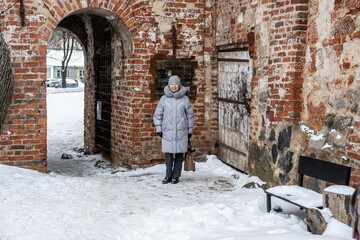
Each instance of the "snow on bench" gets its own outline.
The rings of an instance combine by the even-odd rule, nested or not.
[[[270,212],[271,208],[271,197],[276,197],[296,205],[302,208],[322,208],[323,204],[322,198],[322,194],[316,192],[303,187],[303,177],[304,175],[335,184],[340,185],[349,185],[351,167],[341,165],[304,156],[300,156],[298,170],[299,176],[299,180],[298,185],[283,186],[279,186],[271,188],[265,190],[266,194],[267,204],[267,212]]]
[[[317,208],[322,207],[323,203],[323,201],[322,194],[320,194],[312,190],[295,185],[292,185],[288,186],[279,186],[271,188],[267,190],[266,189],[267,194],[278,197],[279,198],[288,202],[290,202],[300,207],[305,208]]]

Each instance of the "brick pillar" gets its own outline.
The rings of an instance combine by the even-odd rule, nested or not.
[[[302,106],[302,85],[304,81],[302,74],[305,60],[307,21],[309,8],[308,5],[308,0],[282,0],[271,4],[270,19],[270,56],[268,64],[268,76],[269,96],[267,110],[267,115],[273,126],[281,122],[286,122],[297,123],[301,120]]]
[[[206,124],[209,130],[207,134],[211,134],[209,138],[212,142],[206,145],[212,148],[215,144],[216,139],[218,139],[218,102],[214,100],[217,99],[218,95],[217,88],[218,79],[217,70],[217,62],[212,60],[217,56],[217,52],[215,49],[215,18],[216,20],[215,11],[215,1],[213,0],[211,1],[205,1],[204,41],[204,75],[205,83],[204,102],[205,110],[204,112]],[[217,150],[213,149],[211,153]]]
[[[14,89],[9,109],[0,134],[0,163],[15,166],[19,166],[40,171],[47,171],[47,166],[46,162],[47,154],[47,124],[46,101],[46,46],[42,40],[44,35],[36,31],[45,25],[45,16],[38,16],[35,18],[25,18],[25,25],[21,27],[21,20],[19,14],[19,4],[16,4],[5,13],[0,16],[0,29],[9,48],[14,76]],[[25,12],[35,11],[30,4],[25,4]]]
[[[96,152],[95,133],[96,124],[95,123],[96,110],[95,93],[95,82],[96,74],[94,64],[94,30],[92,23],[92,19],[87,15],[81,16],[84,23],[85,29],[87,36],[87,48],[83,51],[86,51],[85,56],[85,72],[84,107],[84,147],[86,151],[91,153]]]

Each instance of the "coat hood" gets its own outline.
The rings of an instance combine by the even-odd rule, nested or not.
[[[186,93],[187,92],[186,88],[181,85],[180,84],[180,89],[176,92],[174,93],[170,90],[168,86],[167,85],[164,89],[164,92],[167,97],[173,97],[177,99],[183,97]]]

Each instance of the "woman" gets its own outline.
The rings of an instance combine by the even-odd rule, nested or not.
[[[178,183],[182,168],[183,153],[187,151],[188,145],[188,138],[191,138],[192,134],[192,130],[194,123],[194,112],[188,97],[186,95],[186,89],[181,85],[179,76],[170,76],[168,84],[164,89],[165,95],[161,97],[154,114],[154,124],[156,128],[157,135],[162,136],[162,150],[165,154],[166,175],[162,183],[166,184],[170,182],[174,184]],[[173,159],[175,153],[175,162],[173,167]]]

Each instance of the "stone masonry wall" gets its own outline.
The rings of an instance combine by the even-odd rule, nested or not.
[[[340,0],[282,0],[278,1],[264,0],[246,0],[244,1],[218,1],[216,20],[216,46],[247,43],[252,54],[254,67],[256,71],[252,83],[251,113],[249,155],[249,166],[251,174],[259,176],[270,185],[293,184],[297,182],[297,161],[301,153],[328,161],[348,165],[353,168],[351,184],[355,185],[360,180],[359,159],[359,70],[359,23],[360,1]],[[315,190],[324,189],[324,184],[308,179],[305,183]]]
[[[359,107],[360,93],[359,68],[360,26],[359,22],[360,0],[337,0],[335,1],[311,1],[309,22],[308,41],[306,52],[306,66],[304,70],[304,77],[306,81],[304,85],[304,109],[303,125],[308,127],[305,144],[303,151],[308,154],[312,154],[320,158],[333,162],[351,166],[353,170],[351,180],[351,185],[357,185],[360,179],[360,157],[359,153],[360,147],[359,129],[360,123],[360,111]],[[309,135],[318,136],[309,139]],[[310,130],[315,132],[309,134]]]

